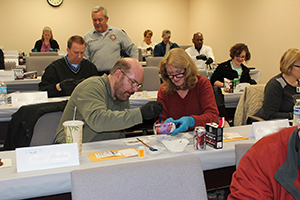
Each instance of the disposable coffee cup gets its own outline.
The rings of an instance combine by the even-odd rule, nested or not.
[[[80,157],[82,154],[82,138],[83,122],[79,120],[69,120],[71,121],[66,121],[63,123],[65,136],[66,142],[67,143],[77,143],[78,147],[79,155]]]

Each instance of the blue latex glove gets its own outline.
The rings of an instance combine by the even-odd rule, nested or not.
[[[189,127],[193,127],[195,125],[195,121],[193,117],[187,116],[183,117],[179,118],[181,119],[175,120],[171,118],[167,119],[166,121],[170,119],[170,122],[172,122],[176,124],[176,125],[178,124],[182,124],[170,134],[173,135],[171,136],[175,135],[180,132],[184,132],[188,130]]]
[[[33,52],[37,52],[37,50],[38,49],[34,48],[30,51]]]
[[[54,49],[50,48],[49,51],[50,52],[55,52]]]

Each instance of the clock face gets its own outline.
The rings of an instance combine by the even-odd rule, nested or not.
[[[47,0],[47,1],[50,5],[55,7],[60,6],[63,2],[63,0]]]

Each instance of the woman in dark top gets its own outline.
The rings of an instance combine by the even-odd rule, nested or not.
[[[43,31],[42,32],[42,36],[40,40],[36,41],[34,48],[32,51],[35,52],[35,51],[40,52],[44,52],[55,51],[59,50],[59,46],[56,40],[53,39],[53,35],[52,31],[50,27],[44,27]]]
[[[242,44],[244,43],[239,43],[230,48],[230,54],[231,60],[229,60],[218,65],[211,78],[211,82],[213,86],[222,87],[224,87],[224,78],[231,80],[235,79],[233,78],[238,78],[241,84],[242,83],[244,82],[252,84],[256,84],[255,80],[251,79],[249,72],[250,71],[242,62],[250,60],[251,56],[251,55],[247,46],[248,45]]]
[[[298,79],[300,79],[300,50],[292,48],[286,51],[281,58],[280,63],[280,69],[281,73],[277,75],[270,79],[265,88],[264,97],[263,107],[262,108],[257,115],[267,120],[272,119],[293,119],[293,108],[294,104],[293,95],[298,94],[299,90],[299,83]]]

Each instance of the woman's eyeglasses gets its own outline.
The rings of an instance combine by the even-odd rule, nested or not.
[[[175,78],[173,77],[179,78],[183,78],[186,71],[186,67],[182,73],[174,74],[176,75],[171,75],[167,73],[166,72],[166,76],[170,78],[171,79]]]

